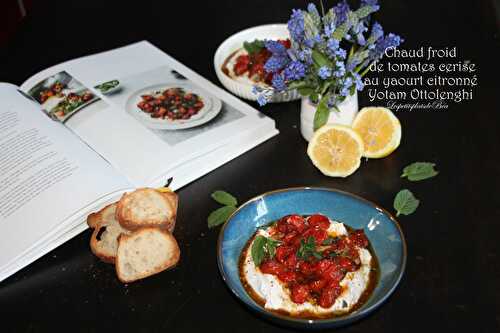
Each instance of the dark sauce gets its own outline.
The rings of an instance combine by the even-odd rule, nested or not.
[[[379,261],[370,242],[367,248],[371,255],[371,269],[369,275],[369,281],[366,288],[355,305],[351,308],[349,312],[345,312],[340,314],[336,313],[320,314],[312,313],[309,311],[303,311],[299,313],[291,313],[285,310],[266,309],[265,307],[266,300],[258,295],[256,291],[249,285],[244,274],[244,262],[250,246],[257,234],[258,229],[247,242],[241,252],[238,263],[240,281],[248,294],[253,300],[267,311],[286,316],[303,319],[323,319],[347,316],[361,308],[369,299],[378,283],[380,276],[380,268]],[[273,221],[265,226],[260,227],[259,229],[264,229],[273,225],[277,222]],[[344,225],[349,233],[355,230],[355,229],[345,224]],[[304,215],[304,219],[309,216]]]

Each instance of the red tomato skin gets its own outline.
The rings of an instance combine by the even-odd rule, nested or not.
[[[288,256],[294,251],[294,248],[290,246],[285,245],[281,245],[276,248],[276,252],[275,257],[278,262],[283,263]]]
[[[297,265],[297,259],[296,254],[292,252],[286,259],[284,263],[285,266],[290,269],[295,269],[295,268]]]
[[[296,273],[292,271],[283,271],[277,275],[279,280],[285,283],[295,282],[296,280]]]
[[[367,247],[369,243],[368,239],[365,234],[363,230],[355,230],[354,232],[349,235],[349,238],[351,242],[352,242],[357,246],[363,248]]]
[[[304,285],[300,284],[296,284],[292,286],[291,291],[291,298],[293,302],[298,304],[302,304],[307,301],[310,295],[309,292],[308,288]]]
[[[321,292],[324,287],[326,286],[327,282],[327,280],[323,279],[319,279],[313,281],[308,284],[310,290],[317,293]]]
[[[320,306],[324,308],[328,308],[332,306],[334,303],[336,299],[340,294],[342,290],[340,286],[337,284],[329,284],[329,285],[325,287],[322,291],[318,302]]]
[[[335,264],[333,262],[331,259],[322,259],[316,263],[314,268],[317,274],[320,275],[321,275],[328,269]]]
[[[302,236],[306,242],[308,238],[312,236],[314,238],[316,245],[321,245],[325,239],[326,240],[328,238],[328,234],[325,230],[313,228],[306,230],[302,235]]]
[[[321,275],[323,279],[325,279],[329,281],[338,283],[339,282],[344,278],[345,274],[341,268],[338,264],[334,264],[324,271],[322,275]]]
[[[306,229],[305,219],[302,216],[298,215],[289,215],[286,219],[287,224],[292,228],[298,232],[301,233]]]
[[[279,263],[273,260],[268,260],[261,263],[260,267],[259,267],[262,273],[269,274],[277,275],[282,272],[284,271],[284,266]]]
[[[315,265],[305,261],[299,261],[298,266],[298,270],[305,275],[310,275],[314,274],[316,270]]]
[[[314,214],[316,215],[311,215],[308,219],[308,223],[310,227],[314,228],[318,228],[323,230],[327,230],[329,228],[330,224],[329,218],[325,216],[320,214]]]

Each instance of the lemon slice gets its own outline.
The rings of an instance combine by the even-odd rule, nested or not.
[[[342,125],[325,125],[316,131],[310,141],[308,146],[307,153],[315,166],[325,175],[335,177],[345,177],[350,175],[356,171],[359,167],[364,150],[363,140],[359,134],[349,127]]]
[[[402,132],[400,123],[396,116],[388,109],[383,107],[366,107],[361,109],[353,122],[352,127],[363,139],[365,151],[363,156],[370,158],[379,158],[384,157],[390,154],[399,146]]]

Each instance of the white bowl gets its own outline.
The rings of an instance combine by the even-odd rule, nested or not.
[[[255,101],[257,100],[257,96],[252,93],[252,85],[235,81],[224,73],[221,68],[224,62],[229,55],[243,46],[243,42],[248,41],[252,41],[256,39],[270,39],[274,40],[281,39],[289,39],[290,37],[286,24],[269,24],[246,29],[235,34],[226,39],[217,49],[214,56],[214,65],[217,76],[222,84],[230,91],[236,95],[245,99]],[[296,100],[301,97],[296,90],[275,94],[270,102],[286,102]]]

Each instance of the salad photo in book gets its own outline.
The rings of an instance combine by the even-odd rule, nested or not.
[[[160,67],[113,81],[119,82],[118,91],[107,94],[107,98],[148,129],[163,141],[170,145],[174,145],[233,121],[242,118],[244,114],[186,78],[180,75],[167,66]]]
[[[42,81],[29,90],[28,94],[41,104],[44,111],[52,118],[63,122],[80,110],[86,107],[92,103],[101,100],[92,91],[81,84],[80,82],[64,71],[62,71]]]

